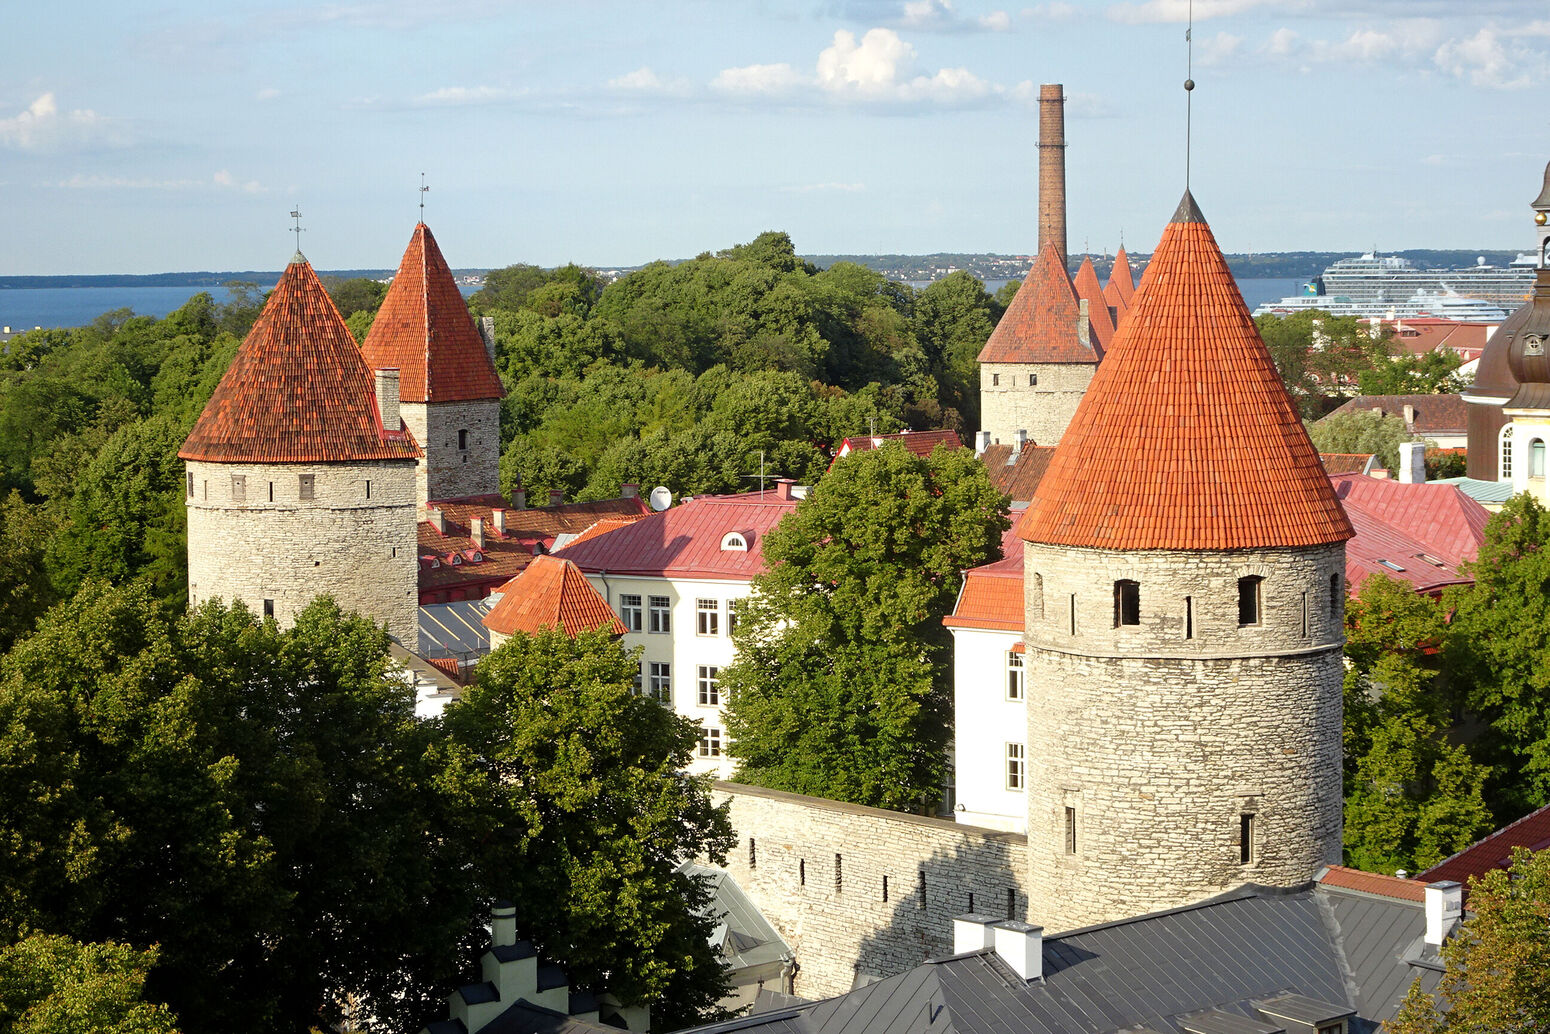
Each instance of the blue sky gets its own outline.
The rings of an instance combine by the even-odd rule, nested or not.
[[[6,56],[0,67],[0,189],[11,224],[0,245],[0,274],[278,268],[291,254],[288,211],[302,207],[303,249],[320,268],[393,267],[415,223],[420,173],[428,175],[427,218],[454,267],[534,263],[628,264],[722,248],[773,228],[789,231],[802,252],[1032,251],[1035,235],[1036,85],[1060,81],[1066,87],[1071,249],[1150,251],[1184,187],[1184,0],[634,0],[311,0],[118,1],[34,4],[8,18]],[[1550,4],[1533,0],[1195,0],[1193,191],[1226,250],[1530,247],[1528,207],[1550,153]]]

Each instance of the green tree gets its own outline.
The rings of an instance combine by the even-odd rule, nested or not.
[[[1000,314],[980,281],[961,269],[928,286],[916,296],[914,310],[916,335],[929,361],[940,388],[938,401],[943,408],[938,426],[976,427],[978,423],[978,354],[992,332]]]
[[[82,944],[61,936],[34,934],[0,949],[0,1029],[16,1034],[176,1034],[176,1019],[165,1006],[145,1000],[143,994],[147,971],[156,964],[157,954],[155,948],[141,952],[122,944],[106,943]]]
[[[699,725],[634,692],[633,681],[640,671],[639,655],[627,653],[605,630],[570,637],[551,628],[531,637],[515,635],[478,665],[475,682],[442,718],[455,768],[474,777],[469,785],[481,823],[466,834],[481,846],[478,865],[501,893],[519,902],[519,920],[548,957],[563,963],[576,983],[605,989],[627,1002],[650,1002],[656,1028],[670,1030],[718,1015],[714,1004],[725,993],[726,975],[708,939],[716,922],[705,913],[709,889],[678,868],[681,862],[703,855],[720,864],[734,840],[724,809],[711,803],[706,780],[683,775],[699,736]]]
[[[0,505],[0,656],[8,651],[16,640],[30,632],[37,621],[54,602],[55,594],[44,564],[45,547],[48,540],[48,520],[40,507],[26,503],[14,489]]]
[[[1256,318],[1256,325],[1289,392],[1298,404],[1305,419],[1315,419],[1325,411],[1325,401],[1338,395],[1343,387],[1356,384],[1363,372],[1387,366],[1391,352],[1392,331],[1385,329],[1375,334],[1370,326],[1351,316],[1334,316],[1322,310],[1305,310],[1282,316],[1269,314]]]
[[[740,609],[737,661],[722,671],[729,697],[727,720],[738,779],[760,785],[881,807],[916,809],[928,806],[939,795],[951,712],[948,635],[940,620],[951,609],[965,569],[996,558],[1007,522],[1005,498],[992,486],[982,464],[968,450],[940,448],[928,458],[918,458],[898,444],[843,459],[767,538],[763,548],[769,570],[755,579],[755,593]]]
[[[388,284],[366,277],[342,278],[335,275],[322,278],[324,286],[341,315],[347,317],[360,312],[375,313],[380,306],[387,292]]]
[[[483,287],[469,299],[471,305],[478,313],[488,313],[494,310],[516,311],[522,308],[528,294],[545,283],[547,279],[544,270],[536,266],[521,263],[486,272]]]
[[[1424,440],[1409,433],[1403,419],[1397,416],[1379,414],[1368,410],[1333,413],[1306,426],[1315,446],[1320,452],[1339,453],[1376,453],[1382,467],[1392,471],[1399,470],[1399,445],[1404,442]]]
[[[1358,381],[1361,395],[1373,395],[1449,394],[1459,392],[1468,382],[1459,372],[1463,358],[1453,350],[1442,349],[1431,351],[1418,356],[1406,353],[1377,359],[1372,369],[1360,371]]]

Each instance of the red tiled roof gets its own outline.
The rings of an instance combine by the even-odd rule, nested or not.
[[[1494,869],[1505,868],[1509,865],[1514,848],[1521,847],[1534,851],[1550,848],[1550,805],[1546,805],[1507,825],[1415,877],[1418,882],[1456,881],[1468,887],[1470,877],[1480,877]]]
[[[1229,549],[1342,542],[1354,534],[1209,228],[1187,191],[1147,268],[1143,286],[1087,390],[1019,527],[1024,539],[1055,544],[1115,549]]]
[[[980,456],[987,468],[992,483],[1015,503],[1029,503],[1049,466],[1056,446],[1036,446],[1030,443],[1025,445],[1014,462],[1010,462],[1014,446],[1004,444],[994,444],[986,447]]]
[[[1320,885],[1351,890],[1396,899],[1420,903],[1425,901],[1424,884],[1418,881],[1387,875],[1371,873],[1342,866],[1330,866],[1317,878]]]
[[[567,545],[573,545],[619,529],[644,518],[646,513],[632,515],[625,515],[600,519],[575,536]]]
[[[400,397],[403,402],[448,402],[500,398],[504,390],[448,266],[428,228],[422,222],[415,227],[410,243],[360,351],[371,368],[397,367],[400,371]]]
[[[533,634],[544,628],[557,628],[572,636],[606,626],[614,635],[623,635],[627,630],[606,602],[575,565],[560,557],[542,556],[535,559],[520,575],[501,587],[502,597],[483,619],[484,625],[496,633],[510,635],[518,632]]]
[[[1053,244],[1047,243],[1040,252],[1022,285],[978,356],[978,362],[1027,363],[1098,363],[1103,354],[1101,346],[1097,346],[1089,333],[1089,341],[1078,340],[1078,297],[1060,255]]]
[[[1467,323],[1446,319],[1421,317],[1382,322],[1393,327],[1395,332],[1394,343],[1411,355],[1423,355],[1436,350],[1445,349],[1456,352],[1466,361],[1479,357],[1495,324]]]
[[[1412,406],[1414,419],[1407,427],[1416,434],[1464,434],[1468,418],[1468,407],[1461,395],[1397,395],[1359,396],[1352,398],[1328,415],[1369,411],[1380,408],[1385,416],[1404,416],[1404,406]]]
[[[1090,256],[1085,256],[1072,285],[1080,298],[1089,302],[1089,316],[1092,332],[1101,352],[1109,347],[1115,329],[1109,313],[1108,305],[1099,282]]]
[[[1367,577],[1378,572],[1412,584],[1418,592],[1434,592],[1444,586],[1472,581],[1458,569],[1461,564],[1476,558],[1490,514],[1477,502],[1452,485],[1408,484],[1354,474],[1333,475],[1331,480],[1356,533],[1346,546],[1346,572],[1348,591],[1354,592]]]
[[[1320,459],[1327,473],[1332,474],[1343,474],[1348,473],[1365,474],[1373,464],[1375,454],[1320,453]]]
[[[963,587],[952,614],[943,618],[943,624],[949,627],[973,628],[1003,631],[1022,631],[1025,625],[1023,544],[1013,528],[1003,536],[1002,546],[1004,555],[1002,559],[966,572]]]
[[[903,445],[916,456],[925,457],[930,455],[938,444],[946,444],[950,448],[962,448],[962,443],[956,431],[950,430],[928,430],[924,431],[907,431],[899,433],[844,438],[830,465],[831,470],[834,462],[850,453],[873,450],[888,442],[897,442]]]
[[[355,341],[311,266],[299,254],[286,269],[178,454],[181,459],[220,462],[337,462],[386,459],[411,459],[419,455],[419,449],[402,424],[384,431],[377,403],[374,376],[363,360]]]
[[[762,547],[765,535],[796,507],[797,499],[782,499],[775,490],[764,493],[698,497],[601,536],[566,546],[560,553],[587,572],[648,576],[747,580],[764,570]],[[738,532],[747,544],[747,551],[721,549],[723,540],[729,532]]]
[[[1125,249],[1121,245],[1116,254],[1107,287],[1113,287],[1124,304],[1121,308],[1121,313],[1132,304],[1136,289],[1132,277],[1132,272]]]

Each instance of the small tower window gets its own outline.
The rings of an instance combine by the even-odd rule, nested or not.
[[[368,478],[364,483],[365,489],[365,497],[370,500],[371,496],[371,482]]]
[[[1114,582],[1114,627],[1131,626],[1138,626],[1140,622],[1139,583],[1133,580],[1121,579]]]
[[[1064,809],[1065,833],[1065,852],[1070,855],[1076,854],[1078,846],[1077,835],[1077,811],[1075,807],[1067,805]]]
[[[1329,580],[1330,606],[1331,621],[1338,621],[1342,614],[1342,599],[1341,576],[1339,572],[1330,573]]]
[[[1073,635],[1077,635],[1077,611],[1076,594],[1073,593],[1069,595],[1069,634]]]
[[[268,502],[274,502],[274,482],[268,482]]]
[[[239,475],[233,475],[231,481],[232,498],[234,502],[241,502],[245,501],[246,495],[246,485],[245,476]]]
[[[457,446],[459,450],[467,450],[468,446],[468,432],[465,428],[457,431]]]
[[[1512,449],[1513,425],[1509,424],[1503,428],[1499,440],[1499,480],[1510,480],[1512,475],[1513,463]]]
[[[1261,584],[1263,579],[1259,576],[1248,576],[1238,579],[1238,624],[1243,627],[1261,624]]]
[[[1038,573],[1033,573],[1028,600],[1028,605],[1030,616],[1036,619],[1042,619],[1044,615],[1043,582],[1042,575]]]
[[[1529,467],[1528,474],[1529,478],[1542,479],[1545,475],[1545,441],[1536,438],[1530,442],[1529,451]]]
[[[193,498],[194,494],[194,477],[191,471],[186,474],[186,494],[188,498]]]
[[[1186,595],[1184,603],[1184,638],[1187,640],[1194,638],[1193,598]]]
[[[991,386],[999,386],[999,374],[991,373]]]
[[[1256,816],[1252,813],[1242,813],[1240,817],[1239,844],[1240,864],[1247,865],[1254,862],[1254,838],[1256,822]]]
[[[272,619],[275,617],[275,605],[273,599],[267,598],[263,600],[263,615],[265,618]]]
[[[299,499],[306,501],[313,500],[315,489],[315,475],[309,474],[299,475]]]
[[[1036,373],[1031,373],[1029,376],[1029,386],[1036,386],[1038,382],[1038,378]]]

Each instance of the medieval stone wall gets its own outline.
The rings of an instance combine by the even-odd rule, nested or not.
[[[848,992],[858,981],[889,976],[952,951],[951,918],[973,910],[1000,918],[1028,916],[1025,837],[1015,834],[724,782],[716,784],[716,799],[730,801],[731,820],[739,838],[725,865],[754,902],[792,946],[799,967],[794,992],[810,999]]]
[[[401,418],[419,443],[424,454],[416,471],[417,502],[423,507],[427,502],[499,493],[500,400],[478,400],[469,402],[441,403],[400,403]],[[459,431],[466,432],[466,447],[459,448]]]
[[[190,604],[218,597],[230,602],[241,598],[254,613],[264,613],[264,600],[272,600],[274,617],[285,626],[319,594],[331,593],[345,610],[358,612],[382,623],[410,651],[417,649],[417,566],[414,464],[407,460],[333,464],[233,464],[192,461],[186,462]],[[304,498],[309,477],[312,499]]]
[[[1341,723],[1344,545],[1217,552],[1112,552],[1028,543],[1025,551],[1030,891],[1046,907],[1040,920],[1053,930],[1111,920],[1185,903],[1248,882],[1285,886],[1307,882],[1322,865],[1339,861],[1341,837]],[[1123,579],[1138,583],[1139,624],[1117,624],[1114,582]],[[1239,626],[1239,578],[1259,578],[1259,621]],[[1250,860],[1242,860],[1246,815]]]
[[[990,432],[992,443],[1014,444],[1018,430],[1026,430],[1031,445],[1052,446],[1058,443],[1076,410],[1096,369],[1096,364],[1047,364],[981,363],[980,370],[981,429]]]

